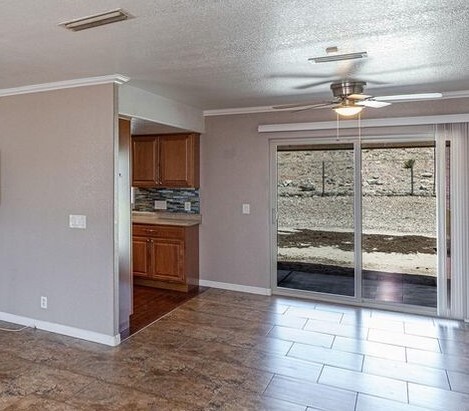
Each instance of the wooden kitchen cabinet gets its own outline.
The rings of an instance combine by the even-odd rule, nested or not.
[[[152,238],[150,241],[150,255],[152,259],[151,264],[152,269],[151,269],[149,277],[160,280],[167,281],[184,282],[185,278],[184,273],[184,241],[177,239]]]
[[[159,155],[159,141],[153,137],[142,136],[142,137],[132,139],[132,185],[136,187],[153,187],[158,185],[159,179],[158,159]]]
[[[193,133],[185,134],[176,134],[145,136],[132,136],[132,168],[133,172],[132,183],[133,187],[189,188],[199,188],[200,163],[199,159],[200,153],[200,135]]]
[[[144,277],[149,277],[150,261],[150,254],[148,249],[149,245],[149,239],[145,237],[134,236],[132,241],[133,261],[133,271],[134,275],[138,275]]]
[[[138,284],[187,292],[192,286],[198,286],[199,268],[198,226],[181,227],[160,225],[137,224],[133,223],[133,272],[136,284]]]

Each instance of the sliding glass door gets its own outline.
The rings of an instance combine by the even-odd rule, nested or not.
[[[438,262],[437,255],[437,189],[435,143],[427,141],[399,142],[340,143],[335,141],[317,144],[274,144],[275,186],[273,213],[275,230],[273,263],[275,268],[274,290],[298,290],[328,299],[335,297],[341,301],[354,300],[402,306],[415,306],[433,310],[437,307]]]
[[[355,268],[354,213],[354,149],[352,144],[347,145],[279,147],[276,154],[278,167],[277,202],[278,218],[277,243],[277,286],[279,287],[346,296],[355,296]]]
[[[366,144],[362,145],[362,288],[362,297],[371,300],[437,308],[437,242],[435,148],[433,143],[406,144]]]

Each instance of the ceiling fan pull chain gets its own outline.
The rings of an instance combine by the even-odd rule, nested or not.
[[[361,146],[361,113],[358,113],[358,141],[360,148]]]
[[[340,140],[339,136],[340,130],[340,117],[338,113],[336,113],[336,141],[338,141]]]

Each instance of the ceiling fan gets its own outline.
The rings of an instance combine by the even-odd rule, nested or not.
[[[365,107],[372,108],[381,108],[390,105],[391,101],[396,102],[410,101],[441,98],[442,93],[426,93],[416,94],[394,95],[375,97],[363,93],[365,87],[367,83],[363,81],[344,80],[333,82],[330,87],[333,93],[333,100],[325,102],[307,102],[296,104],[290,104],[277,106],[273,106],[274,109],[283,110],[291,110],[300,111],[312,109],[319,109],[332,108],[339,116],[353,116],[361,112]]]

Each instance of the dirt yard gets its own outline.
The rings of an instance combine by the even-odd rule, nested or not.
[[[279,248],[289,248],[294,247],[298,248],[321,247],[333,247],[345,251],[354,251],[354,234],[350,232],[316,231],[308,229],[300,229],[289,232],[279,232],[278,242]],[[413,254],[419,253],[430,254],[436,254],[436,242],[434,238],[413,235],[399,236],[394,236],[374,234],[365,234],[362,238],[362,250],[365,252],[379,252],[390,253]]]

